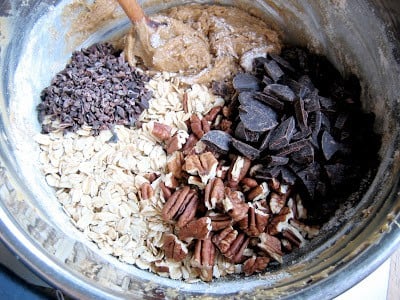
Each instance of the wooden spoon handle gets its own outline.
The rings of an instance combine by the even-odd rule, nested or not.
[[[144,12],[140,5],[138,4],[136,0],[118,0],[119,3],[121,7],[122,7],[126,14],[133,23],[137,23],[144,19],[146,17]]]

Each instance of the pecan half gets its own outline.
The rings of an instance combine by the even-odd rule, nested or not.
[[[200,272],[200,278],[207,282],[212,280],[213,269],[215,257],[215,251],[216,253],[215,247],[210,238],[202,240],[197,240],[195,246],[194,253],[191,259],[191,265],[196,268],[199,268]]]
[[[182,168],[184,164],[184,157],[182,152],[177,151],[175,152],[174,152],[168,160],[167,163],[167,170],[174,175],[174,177],[178,179],[182,178]]]
[[[249,205],[244,201],[244,197],[242,193],[238,191],[233,191],[229,188],[225,188],[225,193],[226,197],[224,198],[222,202],[224,210],[234,221],[239,221],[247,216]]]
[[[209,235],[212,229],[211,223],[211,219],[207,217],[203,217],[196,220],[194,220],[188,223],[183,227],[180,228],[178,233],[178,237],[182,240],[195,239],[203,240],[209,237]]]
[[[216,106],[214,107],[206,114],[204,118],[208,121],[212,123],[216,119],[217,115],[221,112],[222,108],[221,106]]]
[[[252,205],[249,205],[249,209],[247,218],[244,218],[238,222],[239,228],[245,232],[248,236],[253,236],[255,237],[262,233],[265,229],[268,223],[269,217],[269,215],[264,213],[259,210],[255,209]]]
[[[184,131],[182,130],[178,130],[171,138],[167,140],[165,149],[168,154],[172,154],[172,153],[181,149],[186,142],[188,138],[188,134]]]
[[[243,271],[245,274],[247,276],[264,271],[268,265],[270,261],[270,258],[265,256],[260,257],[252,256],[245,261],[243,265]]]
[[[226,228],[232,225],[232,220],[230,216],[224,214],[212,212],[207,215],[211,220],[212,231],[218,231]]]
[[[195,146],[199,140],[193,133],[191,134],[190,134],[185,144],[182,149],[183,154],[187,155],[192,154],[195,152]]]
[[[219,205],[220,205],[225,196],[224,186],[223,181],[219,178],[214,178],[210,180],[205,189],[204,196],[204,202],[206,207],[210,210],[210,209],[214,209]]]
[[[171,133],[172,129],[170,126],[156,122],[155,123],[154,121],[153,126],[151,133],[154,136],[158,139],[162,141],[166,141],[167,140],[171,137]]]
[[[154,191],[150,183],[146,182],[144,182],[140,187],[139,192],[139,196],[141,200],[146,200],[151,199],[154,195]]]
[[[177,226],[181,227],[185,225],[194,218],[196,211],[198,200],[197,192],[187,186],[186,186],[181,189],[174,192],[165,204],[162,210],[162,218],[166,221],[174,220],[178,219]]]
[[[159,186],[162,192],[162,196],[167,200],[172,194],[171,188],[170,190],[169,188],[165,186],[164,182],[161,181],[159,184]]]
[[[217,247],[224,256],[234,263],[239,263],[243,261],[245,257],[244,258],[243,253],[248,245],[250,240],[244,233],[240,233],[234,229],[230,226],[225,229],[219,233],[213,236],[212,240]]]
[[[207,184],[210,179],[214,178],[216,174],[216,170],[218,162],[214,155],[210,152],[206,152],[199,155],[190,155],[185,158],[185,163],[183,167],[184,170],[191,175],[199,175],[203,183]]]
[[[264,182],[259,185],[255,187],[248,193],[247,198],[250,201],[257,201],[263,199],[264,199],[268,196],[269,192],[269,190],[268,186],[266,182]]]
[[[285,206],[287,197],[286,195],[281,195],[275,192],[272,192],[270,196],[269,205],[272,212],[272,213],[277,214],[279,214],[281,210]]]
[[[210,126],[207,119],[205,118],[200,119],[196,114],[192,114],[192,115],[190,118],[190,126],[192,131],[196,136],[199,139],[201,139],[206,132],[210,131]]]
[[[240,183],[242,186],[243,193],[244,192],[246,192],[258,186],[258,181],[252,178],[246,177],[240,181]]]
[[[237,156],[235,160],[232,163],[229,171],[228,172],[228,186],[235,189],[237,188],[240,181],[244,178],[245,178],[247,173],[250,168],[251,164],[251,160],[247,158],[241,156]]]
[[[261,233],[259,236],[260,241],[257,245],[258,247],[267,253],[271,257],[280,263],[284,262],[282,257],[283,255],[281,248],[281,243],[279,239],[266,233]]]
[[[166,257],[175,261],[181,261],[186,258],[187,254],[188,254],[188,250],[185,244],[177,238],[174,234],[169,233],[165,233],[163,239],[163,247],[165,254]]]

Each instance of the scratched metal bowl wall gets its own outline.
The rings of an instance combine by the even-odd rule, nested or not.
[[[352,208],[343,208],[331,222],[324,227],[323,234],[300,253],[286,257],[282,268],[260,275],[245,278],[233,277],[209,283],[186,283],[167,279],[122,263],[102,253],[71,224],[40,172],[36,160],[38,149],[31,137],[41,130],[36,118],[35,107],[39,101],[40,91],[49,84],[51,77],[65,65],[72,51],[96,42],[112,38],[128,29],[130,23],[124,16],[105,23],[82,40],[69,35],[70,27],[77,15],[65,13],[65,6],[73,1],[0,0],[0,69],[2,73],[0,85],[0,237],[23,262],[48,283],[77,298],[109,299],[118,298],[142,299],[186,297],[200,295],[218,296],[223,295],[237,295],[241,298],[331,298],[351,287],[378,267],[393,251],[400,242],[400,197],[399,180],[400,158],[400,94],[399,89],[400,67],[400,4],[394,1],[340,0],[325,1],[307,0],[220,0],[213,3],[233,4],[252,11],[269,20],[280,29],[287,42],[308,47],[327,56],[343,74],[351,72],[357,74],[361,81],[363,108],[376,114],[375,130],[384,136],[379,154],[381,162],[376,175],[356,206]],[[206,3],[213,1],[153,1],[141,1],[149,14],[170,6],[191,2]]]

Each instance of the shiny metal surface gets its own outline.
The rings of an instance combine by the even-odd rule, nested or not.
[[[334,297],[363,279],[384,261],[400,243],[400,92],[398,87],[400,70],[400,4],[395,1],[337,0],[333,1],[277,0],[254,1],[223,0],[216,3],[232,4],[261,11],[261,16],[272,20],[283,32],[289,42],[308,46],[325,55],[344,73],[355,72],[361,80],[363,107],[376,114],[376,130],[384,135],[380,151],[381,165],[364,195],[353,195],[362,200],[353,208],[343,207],[336,218],[325,226],[323,234],[299,254],[286,257],[282,268],[263,275],[246,278],[234,277],[210,283],[188,283],[166,279],[124,264],[102,253],[71,224],[59,205],[51,189],[47,186],[36,164],[37,148],[31,137],[39,131],[34,109],[39,100],[40,91],[46,86],[53,75],[65,65],[72,50],[119,34],[129,28],[128,20],[123,16],[100,26],[97,30],[77,39],[68,35],[70,27],[78,15],[71,14],[65,15],[65,7],[73,1],[0,0],[0,67],[2,74],[0,85],[0,238],[24,263],[43,279],[74,297],[82,299],[112,299],[125,298],[136,299],[182,298],[200,295],[235,295],[239,298],[299,298],[313,299]],[[184,3],[205,1],[143,1],[149,13],[165,7]]]

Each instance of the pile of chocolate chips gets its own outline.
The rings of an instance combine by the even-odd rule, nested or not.
[[[295,186],[308,208],[310,222],[320,224],[328,219],[343,201],[347,197],[353,192],[359,191],[361,179],[375,172],[378,162],[377,154],[380,144],[380,139],[373,131],[374,116],[363,112],[361,108],[359,82],[354,76],[344,79],[336,69],[323,57],[309,53],[306,49],[290,48],[283,50],[281,56],[269,55],[265,58],[255,58],[253,73],[240,73],[234,78],[232,93],[226,85],[215,83],[213,87],[215,93],[225,97],[232,113],[231,120],[235,126],[231,133],[211,131],[202,140],[211,148],[217,151],[224,151],[231,146],[238,152],[259,164],[252,171],[256,178],[264,180],[277,178],[283,182]]]
[[[60,120],[59,128],[52,128],[51,124],[42,124],[42,132],[46,133],[61,128],[67,131],[75,131],[83,125],[91,125],[94,136],[98,134],[100,130],[111,128],[114,124],[125,125],[134,125],[141,112],[148,107],[148,102],[152,96],[151,92],[145,88],[145,84],[149,79],[146,75],[137,71],[128,65],[120,51],[115,50],[109,43],[100,43],[73,53],[70,63],[52,79],[51,84],[41,92],[41,103],[37,106],[39,122],[42,123],[46,116],[50,116],[52,120]]]

